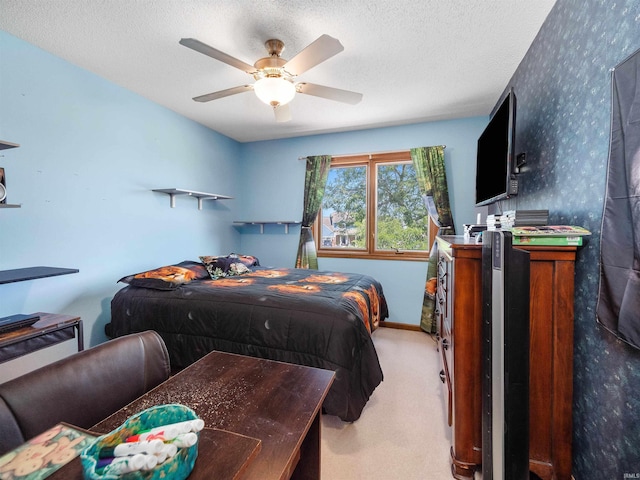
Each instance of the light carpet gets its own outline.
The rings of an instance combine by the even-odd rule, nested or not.
[[[373,338],[385,379],[375,390],[358,420],[352,423],[345,423],[335,416],[323,415],[321,424],[322,434],[322,457],[321,464],[322,480],[349,480],[356,479],[379,480],[445,480],[452,479],[449,457],[450,441],[448,437],[443,403],[442,386],[439,380],[439,360],[435,340],[427,333],[389,328],[379,328],[373,334]]]

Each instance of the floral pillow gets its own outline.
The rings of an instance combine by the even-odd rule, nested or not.
[[[207,269],[200,263],[192,261],[184,261],[179,264],[161,267],[151,270],[123,277],[118,282],[126,283],[133,286],[162,290],[171,290],[196,280],[206,278],[209,276]]]
[[[212,279],[223,277],[238,275],[250,272],[249,266],[258,266],[259,262],[256,257],[245,255],[238,255],[233,253],[226,256],[201,256],[199,257]]]

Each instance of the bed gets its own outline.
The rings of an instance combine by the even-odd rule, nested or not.
[[[166,342],[173,368],[184,368],[213,350],[235,353],[333,370],[337,375],[323,406],[324,412],[348,422],[357,420],[371,395],[384,378],[371,334],[389,314],[381,284],[367,275],[309,270],[260,267],[255,257],[240,256],[242,262],[221,265],[220,260],[228,257],[203,257],[203,262],[188,261],[125,277],[121,281],[129,284],[117,292],[111,303],[111,322],[104,328],[108,336],[115,337],[151,329],[157,331]],[[233,265],[243,268],[242,272],[234,271]],[[213,258],[215,263],[204,261]]]

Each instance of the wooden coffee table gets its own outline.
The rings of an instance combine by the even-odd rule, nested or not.
[[[224,477],[263,480],[300,479],[320,479],[320,419],[322,403],[333,381],[334,372],[320,369],[220,352],[212,352],[133,402],[91,428],[93,432],[107,433],[122,424],[128,417],[155,405],[173,403],[183,404],[193,409],[209,428],[259,441],[259,447],[246,441],[244,446],[234,448],[230,441],[200,443],[198,458],[189,480],[225,480],[214,473],[216,465],[235,463],[242,466],[241,470]],[[79,458],[49,478],[81,479]]]

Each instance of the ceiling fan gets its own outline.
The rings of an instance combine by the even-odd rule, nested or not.
[[[289,103],[297,93],[306,94],[355,105],[361,101],[363,94],[306,82],[293,83],[296,77],[345,49],[337,39],[327,35],[322,35],[317,39],[288,61],[280,57],[285,44],[279,39],[266,40],[265,46],[269,55],[256,61],[254,65],[246,63],[197,40],[192,38],[183,38],[178,43],[239,69],[253,76],[256,82],[235,87],[199,96],[192,98],[198,102],[205,102],[253,90],[261,101],[273,107],[277,123],[291,120]]]

